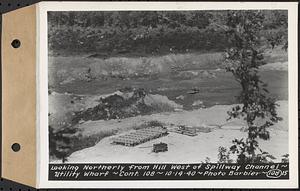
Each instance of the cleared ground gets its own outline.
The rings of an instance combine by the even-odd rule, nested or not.
[[[210,162],[217,162],[218,148],[221,146],[228,147],[232,145],[231,141],[235,138],[242,138],[248,136],[243,129],[244,123],[241,121],[226,122],[226,111],[232,106],[215,106],[210,108],[176,113],[169,113],[157,114],[149,116],[137,117],[126,119],[119,121],[114,120],[108,121],[95,121],[84,124],[80,127],[85,130],[86,136],[113,129],[119,131],[118,135],[113,136],[102,139],[98,144],[93,147],[81,150],[72,154],[67,161],[72,162],[90,162],[99,163],[103,162],[108,163],[118,162],[157,163],[173,163],[196,163],[203,162],[209,158]],[[111,144],[113,137],[132,131],[130,127],[133,124],[143,123],[143,122],[155,119],[168,125],[172,124],[181,125],[199,126],[206,127],[213,125],[220,125],[221,127],[213,128],[211,132],[207,133],[200,133],[196,136],[192,137],[171,132],[166,136],[150,141],[134,147],[129,147]],[[266,141],[259,140],[262,150],[268,152],[276,158],[274,161],[280,162],[283,155],[288,153],[287,105],[287,101],[280,101],[279,113],[285,120],[270,128],[271,139]],[[152,145],[161,142],[168,143],[169,149],[167,152],[157,153],[152,152]]]
[[[87,121],[75,125],[80,131],[80,138],[85,149],[75,152],[68,158],[69,162],[202,162],[209,158],[211,162],[216,162],[219,146],[230,147],[232,139],[246,137],[246,132],[239,130],[245,125],[242,121],[237,121],[227,124],[226,120],[228,117],[227,112],[236,102],[235,96],[239,94],[240,88],[230,73],[226,72],[220,63],[222,62],[222,53],[196,54],[198,53],[179,55],[169,55],[160,57],[134,58],[110,58],[105,60],[99,59],[72,57],[62,57],[50,58],[50,80],[49,89],[53,92],[49,96],[50,122],[57,130],[74,117],[74,112],[83,111],[98,104],[100,97],[110,95],[125,87],[138,88],[143,88],[150,94],[162,99],[160,103],[177,104],[183,107],[179,111],[156,113],[132,117],[123,119]],[[111,138],[132,130],[150,121],[157,121],[167,126],[190,125],[188,126],[205,127],[211,125],[216,125],[222,128],[214,128],[210,133],[200,133],[196,138],[172,133],[165,137],[159,138],[135,147],[127,147],[111,144]],[[274,50],[266,55],[267,64],[261,67],[260,74],[263,81],[267,83],[270,94],[278,100],[288,100],[288,84],[287,57],[286,52],[279,50]],[[288,114],[287,101],[280,101],[279,115],[285,120],[270,128],[271,137],[270,141],[260,141],[262,149],[273,155],[280,161],[281,156],[288,153]],[[169,144],[169,151],[165,153],[152,153],[150,148],[154,143],[158,143],[161,141]],[[199,90],[195,94],[190,92],[195,89]]]

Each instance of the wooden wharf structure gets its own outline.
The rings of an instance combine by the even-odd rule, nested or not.
[[[124,135],[122,135],[113,139],[113,143],[116,144],[120,144],[126,146],[135,146],[149,141],[166,135],[168,134],[167,129],[165,129],[161,127],[148,127],[150,128],[140,129],[135,131]]]

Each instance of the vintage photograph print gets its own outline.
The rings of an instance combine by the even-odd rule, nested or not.
[[[289,52],[290,46],[288,34],[289,13],[287,9],[175,10],[103,10],[97,11],[71,10],[47,11],[48,109],[48,162],[49,181],[75,180],[79,181],[128,180],[227,180],[289,179],[290,144],[289,107]]]

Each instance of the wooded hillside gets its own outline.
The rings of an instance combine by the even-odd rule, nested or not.
[[[98,12],[48,12],[49,40],[50,52],[54,54],[60,54],[97,53],[97,56],[106,57],[123,54],[129,56],[158,55],[172,53],[180,53],[198,51],[223,50],[230,46],[222,26],[227,24],[225,20],[228,13],[227,11],[170,11],[166,12],[156,11],[128,11]],[[274,43],[281,43],[283,39],[287,37],[287,11],[262,11],[264,16],[264,29],[262,32],[262,40],[267,40]]]

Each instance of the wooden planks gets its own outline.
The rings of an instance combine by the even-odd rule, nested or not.
[[[167,130],[160,127],[151,127],[149,128],[141,129],[118,137],[113,139],[113,143],[128,146],[135,146],[146,142],[163,136],[168,135]]]
[[[180,127],[174,128],[170,130],[172,132],[185,135],[190,136],[197,136],[197,132],[196,128],[193,127],[181,126]]]

